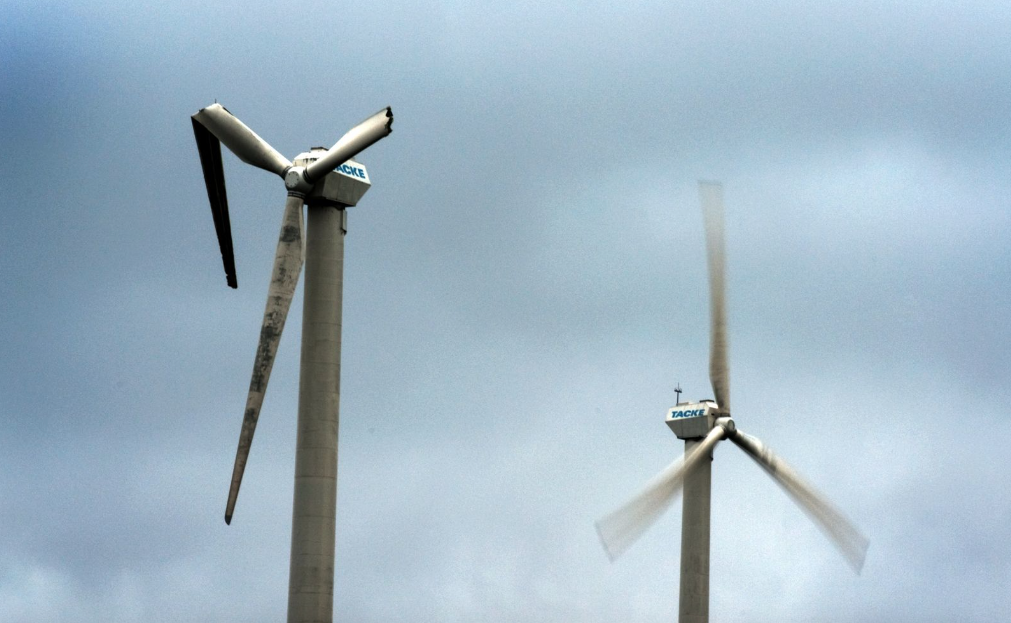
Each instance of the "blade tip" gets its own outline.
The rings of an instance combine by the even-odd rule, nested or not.
[[[226,525],[230,525],[230,523],[232,516],[231,514],[227,514],[226,513],[225,518]]]
[[[859,551],[857,555],[852,558],[852,567],[857,576],[861,575],[862,569],[866,561],[867,550],[869,547],[869,541],[864,538],[859,545]]]
[[[605,553],[608,558],[609,562],[613,564],[618,558],[620,556],[620,552],[613,552],[609,546],[600,526],[600,522],[595,522],[594,526],[599,540],[603,549],[604,549]]]

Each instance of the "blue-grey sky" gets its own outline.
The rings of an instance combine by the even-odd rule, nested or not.
[[[668,621],[677,615],[680,502],[616,564],[607,562],[592,525],[682,451],[662,420],[679,382],[689,399],[707,398],[708,301],[697,179],[721,179],[726,199],[731,378],[737,424],[778,451],[850,516],[872,540],[860,577],[770,479],[730,444],[715,450],[710,613],[723,621],[996,621],[1008,616],[1011,579],[1011,390],[1011,168],[1011,8],[1000,2],[582,2],[560,7],[521,2],[229,3],[6,0],[0,4],[0,188],[6,239],[0,250],[0,622],[277,621],[286,609],[301,287],[283,338],[232,526],[222,516],[284,199],[279,179],[224,155],[240,289],[226,288],[189,116],[217,99],[287,156],[334,141],[350,126],[387,104],[395,110],[394,134],[362,154],[375,186],[350,215],[346,246],[335,613],[340,621]]]

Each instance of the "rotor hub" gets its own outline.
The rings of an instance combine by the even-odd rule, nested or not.
[[[285,185],[289,192],[297,192],[304,195],[307,203],[315,205],[326,205],[343,208],[356,205],[371,185],[366,166],[352,159],[340,164],[331,172],[318,179],[310,180],[307,176],[307,167],[329,152],[325,148],[313,147],[307,152],[300,153],[293,161],[293,166],[285,173]]]
[[[735,422],[730,416],[721,416],[716,419],[714,425],[723,428],[727,438],[733,438],[737,433]]]
[[[292,166],[285,172],[284,179],[285,186],[290,192],[302,194],[303,195],[312,189],[312,185],[305,180],[304,173],[304,166]]]

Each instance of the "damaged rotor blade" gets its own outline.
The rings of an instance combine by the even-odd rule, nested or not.
[[[215,103],[192,115],[192,119],[203,126],[244,162],[276,174],[283,177],[284,173],[292,164],[288,160],[220,104]]]
[[[302,198],[289,195],[286,203],[263,320],[237,451],[226,509],[225,521],[230,524],[249,452],[278,346],[303,262]]]
[[[314,183],[354,156],[379,140],[390,134],[393,120],[391,107],[386,107],[360,123],[349,131],[342,137],[320,158],[306,167],[303,176],[307,182]]]
[[[715,182],[699,182],[699,189],[705,223],[707,256],[709,275],[711,315],[710,378],[716,402],[721,413],[730,413],[729,384],[725,298],[725,253],[722,185]]]
[[[855,572],[859,574],[862,568],[869,542],[846,517],[810,485],[782,459],[774,453],[761,441],[738,430],[731,439],[767,472],[815,522],[838,548]]]
[[[237,280],[224,176],[221,156],[220,143],[216,137],[195,119],[191,119],[201,163],[216,232],[226,275],[227,284],[233,288],[237,288]]]
[[[724,436],[725,432],[722,427],[718,426],[713,428],[700,444],[696,446],[690,454],[680,457],[648,482],[646,486],[631,500],[596,523],[596,528],[604,549],[612,562],[631,546],[659,517],[669,506],[683,487],[685,476],[698,462],[709,456],[715,446]]]

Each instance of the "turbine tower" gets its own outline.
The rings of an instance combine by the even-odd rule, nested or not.
[[[392,109],[385,108],[348,131],[330,150],[320,147],[301,154],[291,163],[220,104],[213,104],[191,116],[228,285],[236,289],[237,282],[221,156],[220,143],[224,143],[240,160],[278,175],[284,180],[287,196],[260,335],[238,445],[225,514],[225,523],[230,524],[275,355],[303,262],[306,268],[305,277],[288,607],[288,623],[329,622],[333,620],[333,598],[342,295],[344,239],[347,229],[346,208],[357,204],[371,184],[366,168],[350,158],[391,133]],[[307,206],[307,228],[302,217],[303,203]]]
[[[685,441],[685,454],[658,474],[629,502],[597,522],[596,527],[605,550],[613,562],[644,533],[669,506],[680,491],[684,490],[681,549],[679,608],[679,623],[704,623],[708,621],[709,583],[711,469],[714,448],[722,439],[730,439],[762,467],[808,515],[839,549],[856,573],[860,572],[869,542],[842,513],[759,440],[737,429],[730,408],[725,299],[725,262],[722,185],[714,182],[700,182],[700,193],[705,223],[711,311],[711,333],[709,373],[715,400],[704,400],[698,403],[679,403],[667,411],[666,422],[678,438]]]

